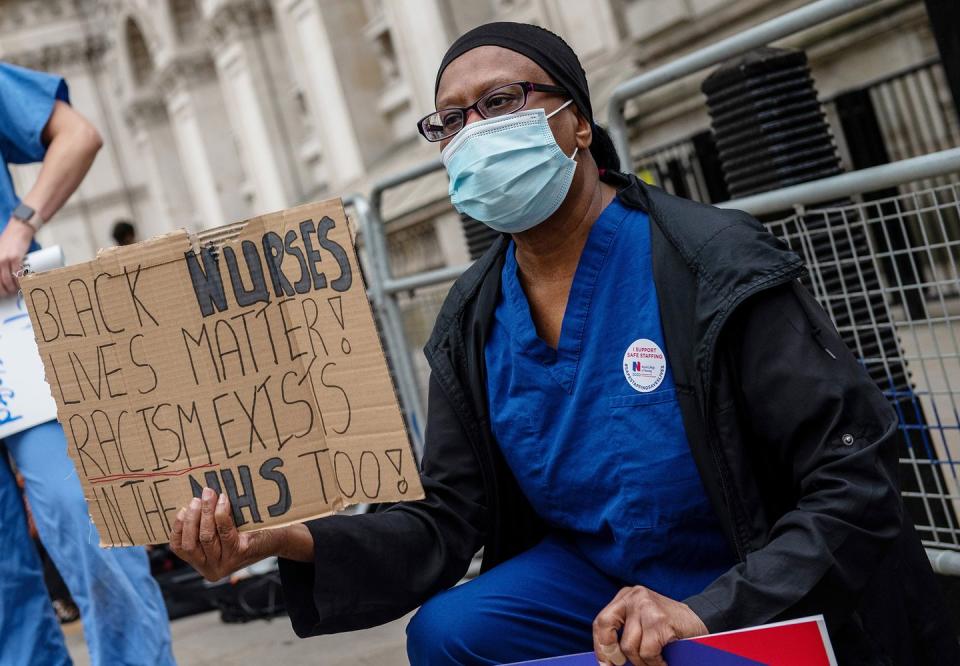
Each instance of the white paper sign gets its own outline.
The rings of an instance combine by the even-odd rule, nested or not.
[[[34,337],[33,330],[22,295],[18,293],[16,297],[0,298],[0,439],[42,423],[56,419],[56,405],[51,395],[49,385],[45,382],[44,370]],[[31,272],[41,272],[64,265],[63,252],[58,245],[28,254],[25,265]]]

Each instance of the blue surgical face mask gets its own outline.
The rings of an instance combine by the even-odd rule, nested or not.
[[[518,233],[527,230],[544,221],[558,209],[568,193],[576,167],[576,148],[569,158],[556,142],[547,120],[572,102],[571,99],[547,116],[542,108],[474,122],[464,127],[442,151],[442,159],[449,176],[449,195],[454,206],[459,212],[484,223],[499,232]]]

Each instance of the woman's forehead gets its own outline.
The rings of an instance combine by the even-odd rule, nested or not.
[[[499,46],[485,45],[467,51],[449,63],[442,74],[437,91],[436,102],[438,108],[470,104],[487,91],[499,85],[517,81],[527,81],[550,84],[555,83],[541,67],[529,58],[519,53]]]

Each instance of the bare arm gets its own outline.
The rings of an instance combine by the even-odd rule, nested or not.
[[[43,131],[42,140],[48,147],[40,172],[34,185],[22,199],[24,203],[37,211],[44,220],[50,219],[62,206],[79,185],[89,169],[102,143],[100,135],[90,122],[64,102],[58,100]],[[9,295],[15,293],[18,287],[14,275],[21,268],[22,260],[28,249],[35,233],[30,226],[12,217],[0,237],[0,295]]]

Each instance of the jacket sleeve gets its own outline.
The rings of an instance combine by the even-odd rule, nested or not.
[[[825,312],[798,282],[760,294],[742,306],[723,345],[726,358],[718,358],[737,376],[739,389],[734,408],[739,412],[744,454],[762,462],[764,469],[753,468],[759,474],[773,474],[791,500],[775,521],[764,546],[752,552],[703,591],[685,601],[713,632],[756,625],[784,618],[823,613],[828,621],[844,619],[856,606],[859,595],[899,536],[903,511],[896,481],[897,450],[893,437],[897,421],[894,410],[841,339]]]
[[[285,599],[293,627],[300,637],[366,628],[401,617],[441,590],[451,587],[464,575],[474,554],[481,548],[486,517],[482,475],[472,446],[439,383],[431,376],[429,389],[427,430],[421,476],[426,499],[377,507],[376,513],[333,516],[307,522],[314,541],[314,562],[302,563],[280,559],[279,565]]]

